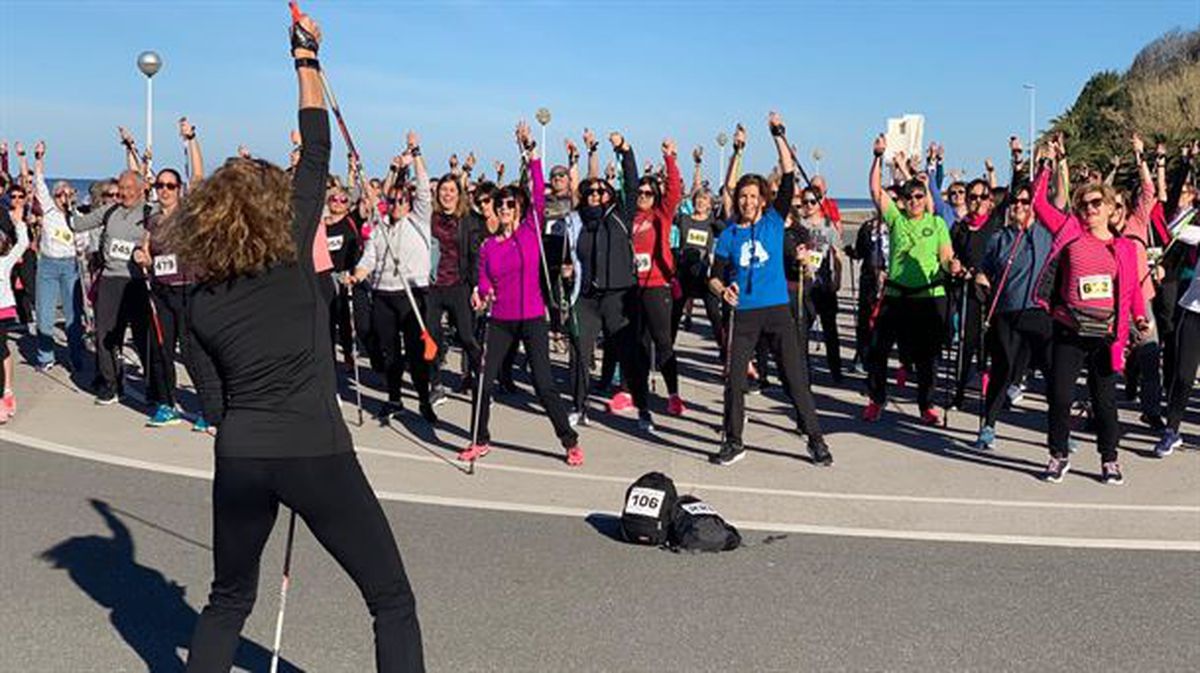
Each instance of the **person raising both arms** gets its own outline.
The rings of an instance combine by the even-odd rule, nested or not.
[[[187,661],[187,673],[229,672],[241,631],[255,601],[262,552],[282,503],[296,513],[359,588],[373,619],[377,671],[415,673],[425,670],[415,602],[390,525],[358,461],[337,400],[337,376],[331,354],[328,297],[317,275],[312,252],[320,219],[332,145],[317,56],[321,30],[307,15],[292,27],[292,52],[298,80],[301,156],[291,179],[281,168],[260,159],[232,158],[196,187],[185,201],[169,244],[197,280],[190,294],[190,325],[197,342],[197,388],[210,422],[217,426],[212,502],[214,579],[208,601],[196,624]]]
[[[541,163],[528,124],[522,121],[516,128],[516,140],[526,159],[531,177],[530,192],[512,185],[501,188],[494,197],[501,231],[485,241],[479,251],[479,284],[471,296],[472,307],[479,311],[491,304],[482,382],[475,390],[483,395],[474,400],[478,410],[472,435],[476,440],[457,455],[460,461],[472,462],[490,453],[489,421],[492,384],[497,377],[505,354],[518,339],[527,354],[535,391],[566,453],[565,460],[571,467],[582,466],[584,456],[554,384],[549,357],[549,328],[541,285],[541,233],[538,226],[544,216],[545,186]]]
[[[708,291],[707,282],[711,257],[717,239],[725,224],[715,217],[713,195],[703,184],[701,179],[702,149],[698,146],[693,153],[695,169],[691,199],[693,211],[689,214],[678,214],[675,218],[675,226],[679,232],[679,241],[675,254],[677,265],[677,278],[680,288],[680,297],[673,305],[671,326],[672,340],[676,339],[685,310],[695,298],[702,301],[723,361],[725,357],[726,342],[724,338],[720,299]]]
[[[938,424],[940,418],[932,403],[936,362],[944,333],[946,275],[960,275],[963,267],[954,256],[947,227],[942,218],[927,212],[929,200],[927,180],[909,180],[903,190],[906,209],[903,213],[882,186],[881,177],[886,140],[882,134],[875,139],[869,181],[872,198],[888,226],[889,242],[888,270],[882,307],[879,312],[868,357],[868,403],[862,418],[870,423],[879,419],[886,401],[887,360],[893,344],[898,344],[901,357],[911,359],[917,374],[920,421],[929,425]]]
[[[796,322],[791,313],[785,275],[785,215],[790,207],[794,191],[794,163],[787,143],[783,119],[773,111],[767,121],[777,149],[782,174],[774,205],[767,201],[768,187],[764,177],[754,174],[742,175],[733,190],[732,223],[720,234],[714,253],[710,289],[732,307],[734,312],[728,374],[724,395],[724,441],[713,462],[720,465],[731,465],[744,457],[745,451],[742,440],[748,365],[760,338],[765,336],[790,395],[800,430],[808,436],[808,451],[814,464],[829,466],[833,461],[820,427],[809,385],[806,356],[799,347]],[[744,128],[737,130],[744,143]]]

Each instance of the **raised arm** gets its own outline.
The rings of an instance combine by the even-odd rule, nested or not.
[[[579,149],[569,137],[564,142],[568,157],[568,173],[571,197],[573,201],[579,200],[579,188],[581,181],[581,177],[579,167]]]
[[[632,224],[632,218],[636,211],[636,204],[638,184],[638,174],[635,154],[626,139],[618,132],[611,132],[609,138],[613,150],[621,160],[622,191],[624,199],[622,211],[628,224]]]
[[[795,190],[795,179],[796,167],[792,152],[787,142],[786,129],[783,118],[776,112],[772,111],[768,117],[768,126],[776,147],[781,175],[779,186],[774,203],[774,208],[779,215],[785,218],[790,208]]]
[[[531,214],[540,227],[544,221],[545,205],[545,179],[537,149],[536,143],[533,139],[532,132],[527,122],[521,121],[517,126],[515,134],[517,143],[522,153],[523,162],[526,164],[530,180]]]
[[[1157,197],[1159,201],[1165,204],[1167,200],[1166,159],[1166,153],[1165,144],[1160,142],[1156,145],[1155,166],[1155,182]]]
[[[990,189],[995,189],[998,185],[996,174],[995,166],[992,160],[989,158],[985,160],[985,172],[987,181]]]
[[[416,221],[424,239],[428,241],[430,225],[433,211],[433,201],[428,170],[419,146],[419,137],[414,131],[409,131],[407,135],[407,148],[405,154],[401,155],[402,165],[406,167],[410,162],[413,166],[415,174],[416,188],[412,203],[412,216]]]
[[[869,174],[869,188],[873,202],[880,213],[888,212],[895,205],[882,186],[882,178],[883,156],[886,149],[886,140],[884,135],[880,134],[876,138],[873,145],[873,158]]]
[[[583,132],[583,142],[588,155],[588,167],[587,176],[589,180],[595,180],[600,178],[600,161],[598,152],[599,142],[596,140],[594,132],[589,128],[585,128]]]
[[[45,180],[44,157],[46,148],[44,141],[39,141],[35,146],[34,153],[35,159],[34,163],[33,180],[34,187],[38,201],[45,210],[57,209],[57,205],[50,192]]]
[[[730,217],[734,210],[733,205],[734,192],[741,173],[742,158],[747,139],[747,133],[745,127],[739,122],[735,129],[732,146],[733,148],[727,168],[722,195],[722,204],[725,217]]]
[[[1051,170],[1048,164],[1057,156],[1053,144],[1046,149],[1034,182],[1033,197],[1032,205],[1036,219],[1052,233],[1057,234],[1070,218],[1069,214],[1058,208],[1050,202],[1047,196]]]
[[[694,172],[690,194],[693,196],[701,191],[703,185],[702,166],[702,156],[703,150],[702,146],[698,146],[693,150]]]
[[[179,132],[187,153],[187,159],[190,170],[190,180],[188,186],[190,187],[204,178],[203,158],[199,140],[196,135],[196,128],[184,116],[179,119]]]
[[[1139,175],[1140,191],[1136,207],[1132,212],[1132,221],[1141,231],[1142,240],[1147,240],[1146,231],[1150,224],[1150,215],[1156,201],[1155,189],[1152,174],[1144,156],[1144,141],[1136,132],[1132,138],[1132,147],[1134,154],[1134,159]]]
[[[682,178],[677,161],[677,147],[675,142],[668,138],[662,142],[663,155],[666,172],[664,196],[661,206],[664,216],[663,221],[669,224],[678,210],[682,197]]]
[[[132,134],[125,127],[118,127],[118,133],[120,137],[120,141],[125,153],[126,163],[128,169],[136,172],[140,175],[144,175],[144,169],[137,150],[136,142]]]
[[[292,25],[291,38],[292,52],[295,59],[299,95],[298,112],[301,141],[301,155],[293,177],[293,219],[292,228],[300,263],[307,268],[311,265],[314,240],[324,201],[325,183],[329,168],[331,149],[330,130],[317,58],[321,35],[319,27],[309,16],[303,15]]]

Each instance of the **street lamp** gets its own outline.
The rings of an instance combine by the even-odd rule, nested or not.
[[[548,158],[549,153],[546,144],[546,128],[551,120],[551,113],[548,108],[542,107],[536,111],[535,116],[536,121],[541,125],[542,131],[541,137],[542,149],[542,156]]]
[[[137,59],[137,67],[146,78],[146,148],[148,156],[146,169],[148,173],[150,168],[150,159],[153,140],[152,132],[153,114],[152,98],[153,94],[152,83],[152,78],[161,68],[163,64],[162,60],[158,53],[149,50],[141,53]]]
[[[715,183],[719,188],[722,183],[721,173],[724,169],[725,157],[725,147],[728,142],[728,135],[724,132],[719,132],[716,137],[716,142],[719,147],[719,163],[717,167],[717,179]]]
[[[811,155],[815,163],[816,174],[819,175],[821,172],[821,161],[823,157],[823,151],[819,148],[814,148]]]

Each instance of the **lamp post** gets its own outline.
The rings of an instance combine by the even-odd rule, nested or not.
[[[535,112],[535,118],[541,127],[542,156],[548,160],[548,149],[546,145],[546,128],[551,120],[551,113],[548,108],[542,107]]]
[[[725,147],[728,142],[728,135],[724,132],[719,132],[716,137],[716,142],[719,147],[719,163],[717,167],[717,178],[714,184],[718,185],[718,192],[722,182],[722,171],[724,170],[725,156]]]
[[[149,50],[141,53],[137,59],[137,67],[146,78],[146,148],[148,156],[146,163],[146,171],[150,172],[150,163],[152,155],[153,133],[152,129],[153,119],[153,105],[152,101],[153,93],[152,83],[153,77],[161,68],[163,64],[162,60],[158,53]]]

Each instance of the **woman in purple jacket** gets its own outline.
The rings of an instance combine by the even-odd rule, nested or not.
[[[494,202],[500,227],[496,235],[486,240],[479,252],[479,281],[470,301],[477,312],[491,304],[485,349],[484,378],[475,392],[477,409],[472,444],[459,453],[458,460],[470,462],[485,456],[490,450],[489,417],[492,385],[500,370],[503,358],[515,341],[520,340],[529,359],[535,390],[555,429],[555,433],[566,450],[566,463],[574,467],[583,464],[583,453],[578,444],[578,434],[570,427],[566,411],[554,386],[550,365],[547,314],[539,280],[542,269],[539,229],[544,214],[545,186],[541,163],[536,154],[536,144],[526,123],[521,121],[516,130],[517,141],[528,162],[531,176],[532,198],[521,187],[505,186],[495,195]]]

